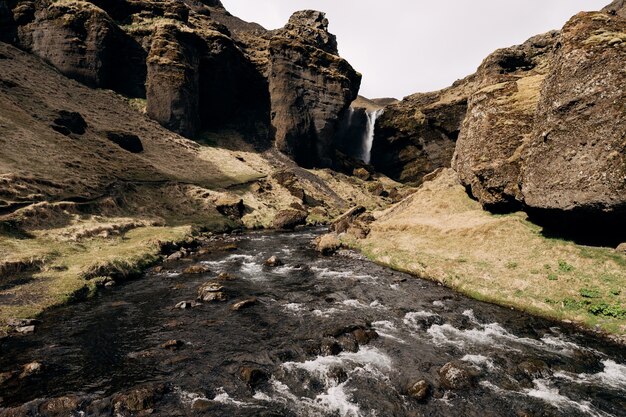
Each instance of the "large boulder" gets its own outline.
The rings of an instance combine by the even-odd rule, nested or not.
[[[557,39],[557,32],[551,32],[530,39],[522,45],[498,50],[483,61],[476,74],[478,85],[469,99],[467,115],[460,130],[452,165],[459,174],[460,180],[481,203],[484,207],[493,210],[509,210],[519,205],[522,198],[518,182],[522,152],[529,140],[534,124],[535,112],[540,95],[542,83],[549,69],[552,48]]]
[[[291,157],[301,165],[308,167],[319,165],[331,166],[330,152],[334,135],[338,126],[339,115],[346,110],[357,95],[362,76],[354,70],[348,62],[338,56],[336,38],[328,32],[328,22],[323,13],[310,10],[297,12],[290,18],[289,23],[269,41],[269,88],[271,100],[272,124],[275,130],[275,142],[278,149]]]
[[[537,111],[536,123],[524,162],[522,177],[522,190],[525,202],[530,208],[548,213],[578,213],[585,216],[607,216],[613,213],[613,218],[623,220],[626,213],[626,88],[626,18],[604,13],[581,13],[572,18],[562,30],[555,59],[544,84]]]

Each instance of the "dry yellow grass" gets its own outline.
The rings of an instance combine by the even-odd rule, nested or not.
[[[493,215],[482,210],[480,204],[469,198],[452,170],[445,170],[434,180],[423,185],[418,192],[393,208],[378,214],[378,219],[372,226],[371,234],[365,240],[350,242],[376,261],[444,284],[476,298],[554,318],[571,320],[592,327],[596,325],[609,332],[624,336],[626,331],[626,257],[609,248],[588,247],[557,239],[546,238],[541,233],[541,228],[527,221],[525,214]]]

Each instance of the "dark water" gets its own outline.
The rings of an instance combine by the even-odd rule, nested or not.
[[[213,272],[203,275],[179,274],[189,263],[167,264],[164,273],[148,273],[144,278],[104,292],[97,298],[47,314],[35,335],[0,342],[0,373],[36,360],[46,364],[42,374],[1,388],[2,406],[11,407],[39,398],[59,397],[72,393],[100,399],[145,383],[164,382],[169,389],[153,407],[155,415],[284,416],[626,416],[626,349],[525,314],[471,300],[430,282],[419,280],[346,254],[326,258],[318,256],[310,247],[313,231],[288,234],[254,234],[228,238],[237,241],[237,251],[211,253],[200,258]],[[236,279],[222,282],[230,301],[223,303],[206,303],[189,310],[173,309],[176,302],[195,299],[198,287],[222,272],[230,272]],[[441,386],[439,368],[454,360],[474,375],[471,385],[458,391]],[[333,337],[357,327],[375,329],[380,337],[360,346],[356,352],[339,351]],[[430,397],[421,403],[407,395],[406,387],[422,379],[432,385]],[[249,385],[240,376],[243,366],[261,370],[268,378]],[[240,311],[231,311],[230,304],[249,296],[257,296],[258,304]],[[284,260],[285,266],[274,268],[263,267],[263,261],[273,254]],[[159,348],[160,344],[173,338],[186,342],[178,351]],[[75,415],[98,415],[93,410]]]

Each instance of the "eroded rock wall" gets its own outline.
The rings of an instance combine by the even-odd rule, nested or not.
[[[564,27],[558,41],[558,47],[549,73],[544,83],[536,114],[536,120],[527,152],[524,158],[521,180],[523,197],[527,206],[536,209],[591,213],[626,213],[626,19],[619,16],[602,13],[581,13],[572,18]]]
[[[147,99],[145,105],[148,115],[169,129],[193,139],[200,139],[206,130],[236,129],[257,145],[269,146],[273,138],[278,149],[306,166],[327,165],[333,146],[332,140],[339,116],[357,95],[361,76],[338,54],[336,37],[328,32],[328,22],[323,13],[309,10],[295,13],[283,29],[269,32],[257,24],[245,22],[229,14],[218,0],[147,0],[143,1],[123,0],[108,1],[52,0],[19,1],[11,0],[0,5],[0,39],[14,44],[43,58],[65,75],[92,87],[111,89],[132,98]]]
[[[518,182],[521,158],[534,126],[535,113],[542,83],[550,66],[552,50],[557,38],[556,31],[534,37],[521,45],[498,50],[487,58],[481,65],[476,73],[477,81],[474,92],[469,97],[467,114],[461,127],[452,163],[452,167],[458,172],[460,180],[485,207],[494,210],[506,210],[518,206],[523,199]]]

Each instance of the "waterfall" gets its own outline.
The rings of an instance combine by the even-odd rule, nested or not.
[[[378,117],[383,113],[383,109],[379,109],[372,111],[366,111],[367,122],[364,129],[362,138],[361,147],[361,154],[360,159],[364,162],[369,164],[371,159],[371,152],[375,131],[375,124]]]

